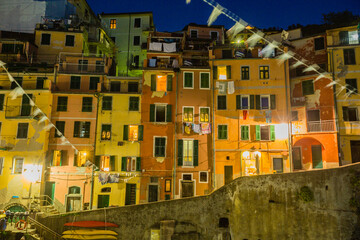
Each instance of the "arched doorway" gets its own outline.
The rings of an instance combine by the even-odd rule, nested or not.
[[[323,156],[324,146],[317,139],[309,137],[305,137],[298,140],[297,140],[293,146],[293,166],[294,170],[302,170],[319,169],[323,168]]]

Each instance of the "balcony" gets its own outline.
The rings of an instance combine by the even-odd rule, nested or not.
[[[335,124],[334,120],[325,120],[323,121],[312,121],[307,122],[307,131],[310,132],[331,132],[335,131]]]
[[[88,64],[82,63],[84,64],[74,63],[63,63],[59,65],[59,73],[76,74],[97,74],[95,75],[105,74],[105,67],[104,63],[100,64]]]
[[[106,63],[108,59],[103,55],[93,54],[83,55],[85,54],[67,53],[60,53],[59,55],[58,64],[59,62],[58,69],[59,73],[74,74],[89,74],[102,75],[107,73],[108,67]]]
[[[177,59],[168,57],[157,57],[159,58],[145,59],[144,62],[144,68],[147,69],[165,69],[172,70],[179,67],[179,64]]]
[[[35,108],[30,105],[24,105],[20,106],[6,106],[5,114],[5,118],[10,119],[28,119],[33,118],[32,114],[34,109]]]
[[[209,68],[209,64],[208,59],[194,58],[183,58],[183,63],[181,67],[184,68],[202,68]]]

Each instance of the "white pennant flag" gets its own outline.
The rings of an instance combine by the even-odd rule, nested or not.
[[[274,49],[278,47],[280,44],[278,42],[274,41],[273,42],[268,44],[265,48],[261,50],[261,55],[262,53],[263,57],[268,58],[274,53]]]
[[[215,6],[207,22],[208,23],[208,27],[209,26],[217,19],[220,14],[222,14],[222,10],[224,9],[221,5],[217,4],[216,8]]]
[[[51,123],[50,123],[43,128],[44,131],[48,131],[55,126]]]
[[[298,60],[298,61],[289,68],[293,69],[296,68],[301,65],[305,65],[304,64],[303,62]]]
[[[335,81],[333,81],[326,85],[325,87],[329,88],[330,87],[336,84],[340,84],[339,83],[336,79]]]
[[[65,137],[63,135],[60,137],[61,143],[61,145],[64,145],[66,142],[67,141]]]
[[[14,82],[15,80],[9,72],[7,72],[8,77],[10,81],[10,82]]]
[[[0,66],[5,68],[6,63],[5,63],[0,60]]]
[[[58,136],[62,136],[62,133],[58,130],[56,130],[57,137]]]
[[[250,47],[254,47],[258,42],[258,41],[262,39],[264,35],[264,33],[260,31],[257,31],[257,32],[251,35],[250,38],[247,39],[246,42],[249,46]]]
[[[321,78],[325,78],[325,75],[321,74],[319,74],[319,76],[312,82],[315,82],[321,79]]]
[[[294,53],[290,51],[286,52],[285,52],[281,55],[277,57],[278,63],[278,65],[281,65],[282,64],[287,60],[293,57],[294,55]]]
[[[231,28],[227,31],[227,35],[232,37],[233,38],[240,32],[244,30],[248,24],[248,23],[244,21],[241,18],[240,21],[236,22],[236,24]]]
[[[303,72],[316,71],[320,68],[317,64],[312,64],[314,65],[309,66],[303,70]]]
[[[35,116],[36,116],[41,113],[43,112],[38,108],[34,108],[36,109],[34,110],[32,115]]]
[[[45,121],[46,120],[48,120],[47,116],[43,115],[45,116],[42,116],[38,122],[39,123],[41,123]]]
[[[35,103],[31,98],[29,103],[33,108],[35,105]]]
[[[13,101],[14,100],[19,96],[21,96],[25,93],[24,90],[20,87],[16,87],[14,90],[9,93],[9,95]]]

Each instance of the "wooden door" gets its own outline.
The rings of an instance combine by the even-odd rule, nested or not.
[[[107,195],[98,195],[98,204],[97,208],[102,208],[109,207],[109,197],[111,196]]]
[[[321,145],[312,145],[312,158],[313,168],[323,168],[322,153],[322,149]]]
[[[158,201],[158,185],[149,185],[148,198],[148,202],[154,202]]]
[[[350,141],[351,145],[351,155],[352,163],[360,162],[360,141]]]
[[[181,198],[189,197],[193,197],[194,195],[194,182],[192,181],[181,181]]]
[[[224,166],[225,178],[225,185],[229,183],[233,180],[233,166]]]
[[[136,184],[128,184],[127,182],[126,187],[126,192],[125,201],[125,205],[131,205],[136,204]]]

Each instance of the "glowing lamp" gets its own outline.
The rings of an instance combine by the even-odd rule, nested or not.
[[[288,139],[288,125],[284,123],[280,124],[275,125],[275,131],[276,139]]]
[[[260,158],[261,156],[261,152],[257,151],[255,152],[254,153],[255,158],[256,156]]]
[[[243,159],[250,159],[250,152],[249,151],[245,151],[242,153]]]
[[[36,183],[36,182],[41,180],[41,178],[42,166],[32,164],[28,164],[24,166],[24,170],[23,175],[25,178],[27,180],[32,183]]]

